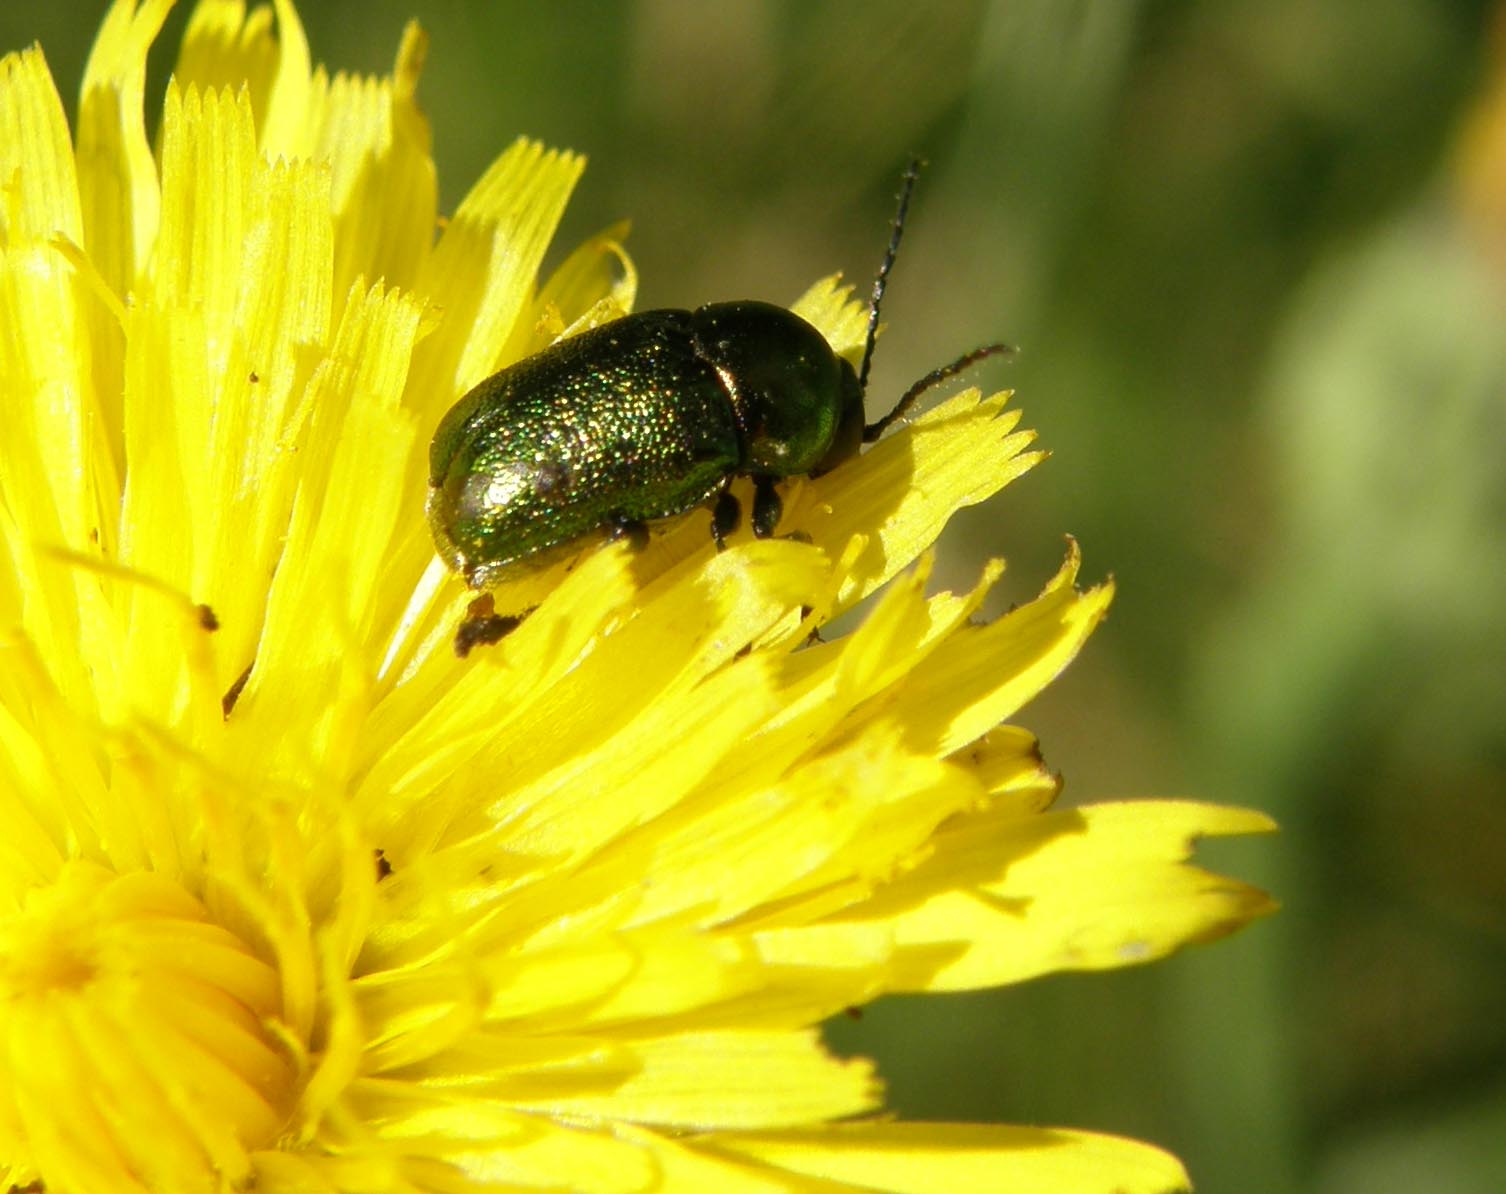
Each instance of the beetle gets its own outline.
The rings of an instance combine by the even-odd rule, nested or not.
[[[443,416],[430,447],[428,518],[439,556],[475,589],[489,589],[575,551],[594,533],[646,542],[647,524],[713,502],[711,533],[719,550],[742,519],[730,486],[741,475],[754,481],[751,528],[757,537],[772,536],[782,513],[776,482],[789,477],[821,474],[852,458],[908,412],[921,393],[985,357],[1009,350],[1003,345],[986,345],[923,377],[877,423],[865,424],[864,399],[885,287],[897,253],[920,163],[913,159],[904,172],[888,247],[874,283],[860,369],[835,353],[819,330],[788,309],[757,301],[713,303],[694,310],[664,309],[634,313],[556,343],[480,382]],[[458,654],[505,636],[521,619],[496,615],[488,593],[474,603],[454,642]]]

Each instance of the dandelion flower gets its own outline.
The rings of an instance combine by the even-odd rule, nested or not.
[[[1057,787],[1028,732],[1003,723],[1070,661],[1109,603],[1109,586],[1076,590],[1076,547],[1038,599],[987,625],[974,619],[998,565],[971,592],[926,594],[928,550],[953,510],[987,498],[1039,459],[1003,397],[953,397],[842,469],[789,488],[785,537],[710,550],[704,513],[686,517],[639,554],[613,544],[538,582],[538,609],[509,639],[460,661],[448,644],[472,594],[437,567],[423,517],[427,436],[455,397],[503,364],[631,307],[633,270],[609,230],[541,279],[540,263],[582,160],[520,140],[497,160],[438,233],[428,130],[413,98],[425,42],[410,26],[388,79],[330,75],[314,65],[290,0],[247,12],[240,0],[204,0],[191,15],[154,145],[143,126],[144,60],[170,3],[115,0],[88,62],[73,134],[39,48],[0,61],[0,990],[0,1187],[65,1194],[358,1191],[1169,1190],[1186,1183],[1175,1160],[1147,1145],[1077,1131],[889,1123],[871,1066],[823,1050],[821,1019],[886,992],[959,990],[1146,960],[1235,928],[1268,907],[1260,893],[1187,864],[1195,837],[1267,829],[1259,815],[1189,803],[1145,802],[1049,811]],[[862,311],[827,281],[798,304],[842,352],[858,347]],[[859,630],[822,643],[809,630],[873,595]]]

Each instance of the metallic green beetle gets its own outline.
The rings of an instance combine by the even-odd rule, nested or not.
[[[864,426],[863,400],[886,280],[895,258],[919,162],[912,162],[905,175],[888,249],[874,286],[861,371],[837,355],[817,329],[788,309],[749,301],[637,313],[562,341],[480,382],[443,417],[431,445],[428,514],[439,555],[477,590],[514,578],[572,551],[594,532],[643,538],[647,522],[678,515],[715,498],[711,530],[719,549],[741,517],[729,487],[736,476],[752,476],[755,492],[751,522],[755,536],[772,536],[782,511],[776,480],[833,469],[901,418],[924,390],[1004,346],[988,345],[924,377],[878,422]],[[461,628],[456,651],[501,638],[519,619],[492,615],[488,602]]]
[[[748,473],[759,479],[761,499],[754,520],[755,533],[770,534],[778,513],[770,481],[830,467],[857,450],[862,431],[862,392],[852,365],[834,354],[818,330],[788,310],[765,303],[735,301],[697,309],[640,312],[564,340],[480,383],[444,417],[432,442],[429,513],[439,553],[476,587],[487,587],[603,528],[621,529],[682,513],[725,492],[733,476]],[[726,504],[719,511],[718,536],[730,532]]]

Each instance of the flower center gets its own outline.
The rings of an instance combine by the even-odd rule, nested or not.
[[[216,1190],[250,1172],[249,1152],[274,1140],[284,1124],[293,1094],[293,1072],[266,1025],[279,1007],[278,975],[232,933],[211,921],[203,904],[167,878],[149,872],[118,876],[91,863],[70,863],[53,884],[30,892],[20,912],[0,920],[0,1168],[64,1191]]]

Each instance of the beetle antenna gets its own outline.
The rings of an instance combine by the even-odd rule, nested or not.
[[[977,362],[995,355],[1011,355],[1016,351],[1013,347],[1003,344],[991,344],[970,351],[951,363],[933,370],[913,384],[902,396],[891,411],[876,422],[864,427],[863,443],[876,442],[891,425],[903,418],[920,396],[933,387],[967,369]]]
[[[858,379],[860,391],[865,392],[876,341],[881,303],[886,289],[888,276],[896,259],[913,190],[924,161],[917,156],[911,158],[902,176],[897,208],[891,224],[891,234],[888,246],[873,285],[865,343]]]

